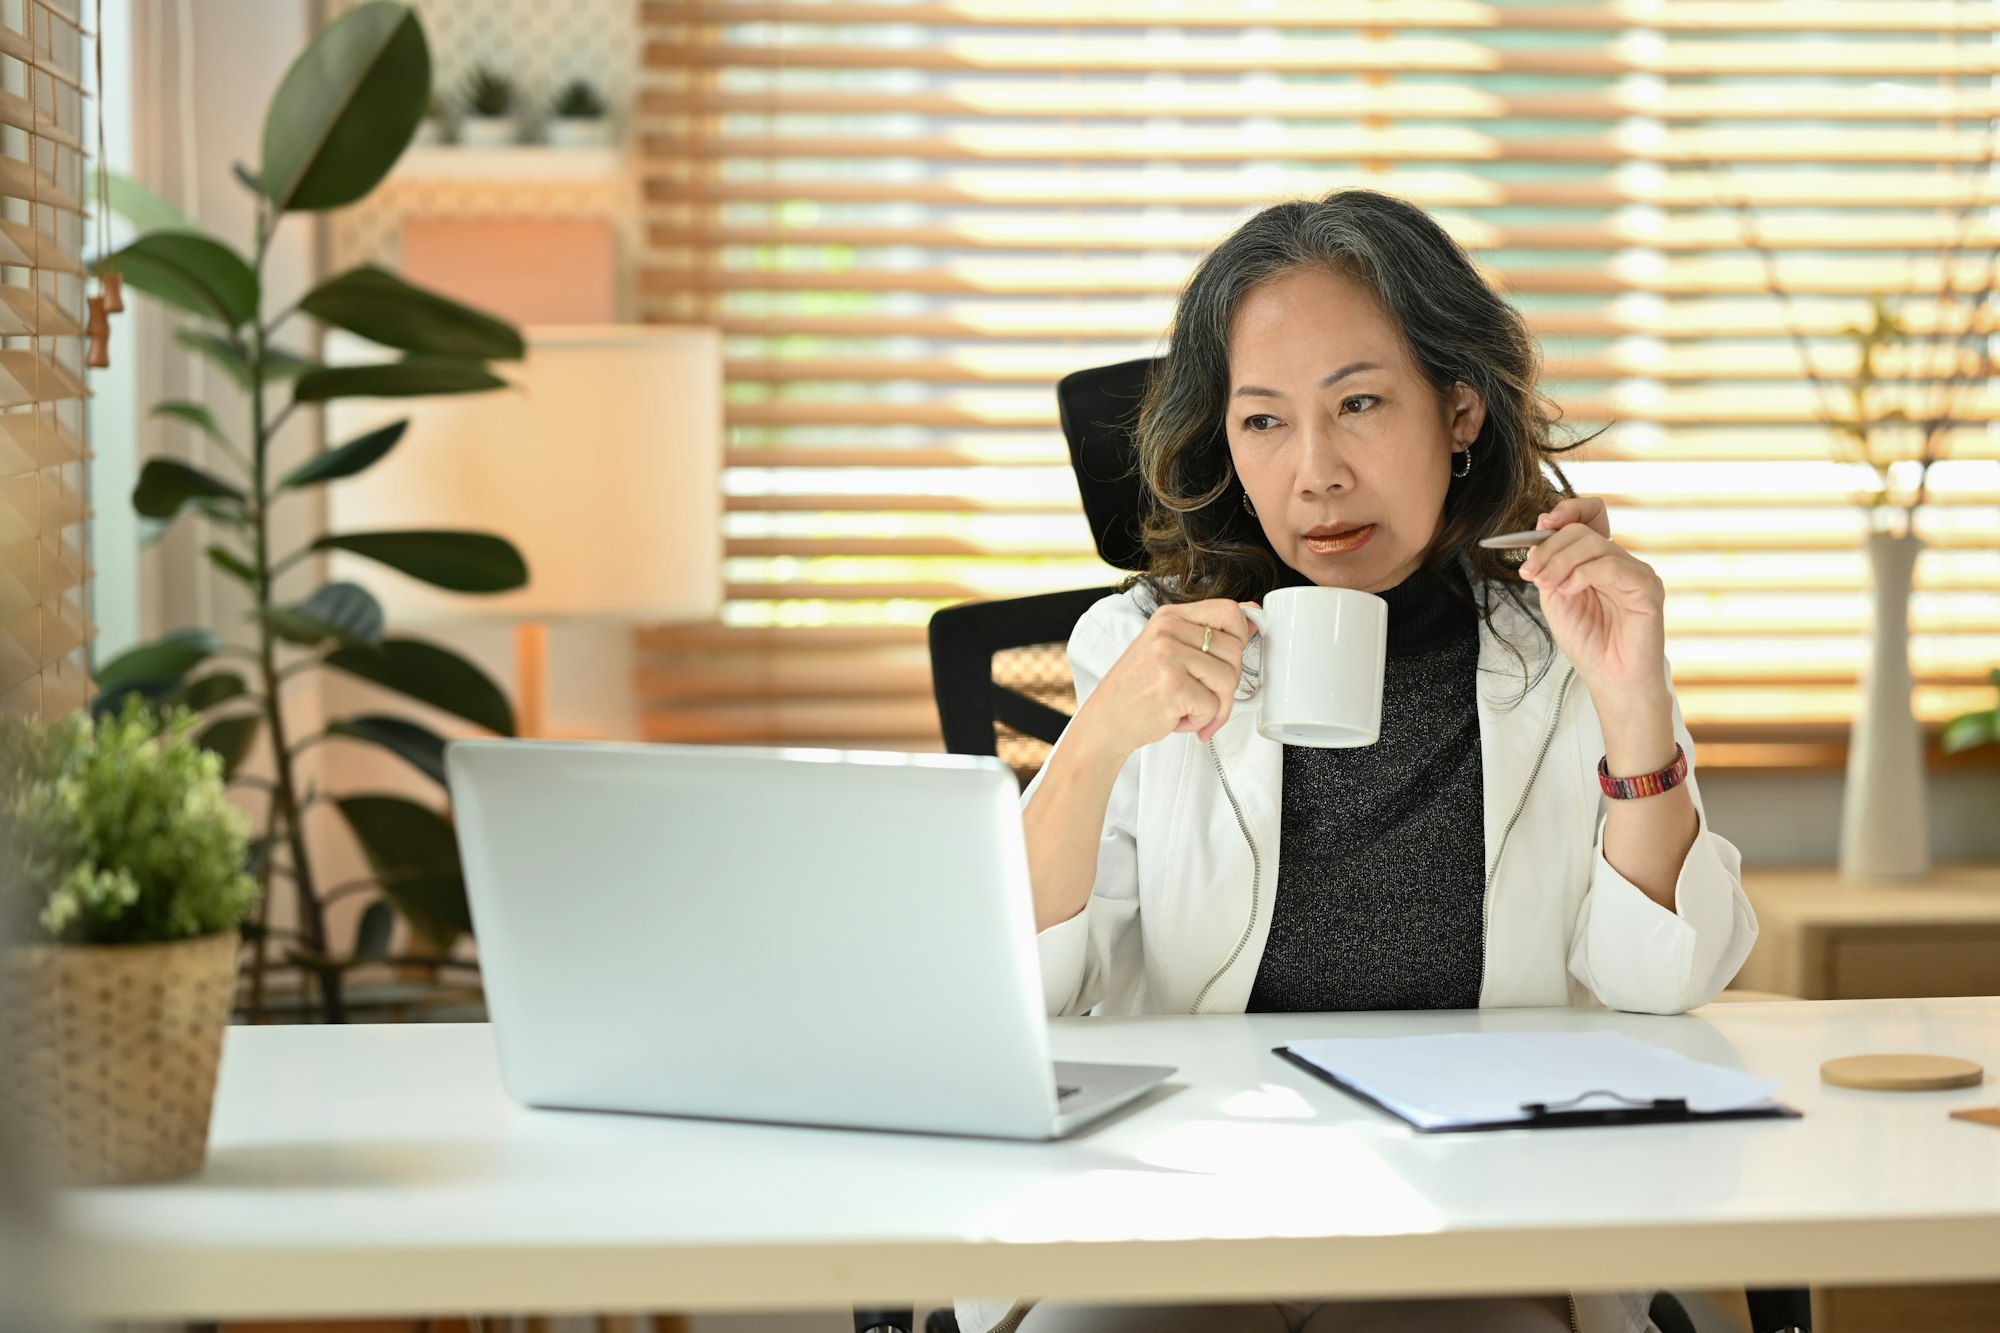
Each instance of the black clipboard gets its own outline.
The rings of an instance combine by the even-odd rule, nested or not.
[[[1273,1047],[1274,1054],[1330,1085],[1426,1134],[1523,1130],[1760,1119],[1801,1119],[1802,1112],[1774,1102],[1767,1106],[1718,1111],[1694,1111],[1681,1099],[1633,1100],[1608,1090],[1592,1090],[1566,1102],[1522,1104],[1523,1118],[1426,1126],[1419,1123],[1287,1047]],[[1585,1107],[1577,1104],[1597,1098],[1612,1099],[1614,1106]]]

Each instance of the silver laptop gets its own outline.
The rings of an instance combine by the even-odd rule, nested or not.
[[[448,748],[447,767],[482,968],[506,1089],[535,1106],[1032,1139],[1057,1138],[1144,1095],[1173,1069],[1050,1063],[1016,779],[998,759],[831,751],[465,740]]]

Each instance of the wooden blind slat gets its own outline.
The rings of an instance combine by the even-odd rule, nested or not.
[[[1983,131],[1833,130],[1812,129],[1637,133],[1617,132],[1594,136],[1501,137],[1471,129],[1343,126],[1277,131],[1167,131],[1018,127],[989,130],[968,129],[937,136],[817,137],[737,137],[731,147],[747,156],[790,159],[853,158],[867,148],[882,157],[973,163],[998,159],[1027,162],[1239,162],[1255,156],[1297,162],[1399,162],[1466,161],[1613,164],[1637,158],[1703,164],[1762,163],[1889,163],[1905,165],[1983,163],[1993,155],[1991,136]],[[639,143],[643,159],[670,161],[700,152],[704,133],[675,136],[648,135]]]
[[[12,407],[35,403],[47,403],[86,397],[88,392],[81,378],[52,358],[25,351],[0,351],[0,407]]]
[[[814,88],[782,93],[650,87],[640,90],[639,108],[648,117],[672,117],[704,112],[791,113],[860,114],[882,112],[944,116],[1002,115],[1011,119],[1158,116],[1237,121],[1247,116],[1331,118],[1391,116],[1410,121],[1520,119],[1607,121],[1633,115],[1675,121],[1715,117],[1728,120],[1981,121],[2000,112],[2000,90],[1980,86],[1831,88],[1781,83],[1753,88],[1639,84],[1588,92],[1494,92],[1452,85],[1285,84],[1253,87],[1224,83],[1176,83],[1129,78],[1078,83],[1028,79],[1008,84],[982,83],[949,90],[925,89],[894,93]]]
[[[1375,26],[1398,29],[1491,29],[1505,26],[1611,32],[1630,26],[1694,32],[1931,32],[1976,33],[2000,30],[2000,18],[1981,0],[1885,0],[1870,4],[1828,4],[1818,0],[1738,0],[1667,7],[1633,3],[1508,6],[1452,0],[1283,0],[1259,5],[1247,20],[1242,5],[1222,0],[1177,3],[1170,11],[1146,0],[962,0],[945,4],[765,3],[711,4],[693,0],[647,0],[640,7],[645,22],[664,26],[724,22],[796,22],[818,24],[920,24],[944,27],[979,25],[1050,27],[1241,27],[1248,21],[1272,29],[1336,29]]]
[[[1447,216],[1439,219],[1467,249],[1613,250],[1640,247],[1670,251],[1720,250],[1740,255],[1753,238],[1775,248],[1813,248],[1828,252],[1949,248],[1988,253],[2000,248],[2000,222],[1984,218],[1853,218],[1831,237],[1822,225],[1784,218],[1744,221],[1734,216],[1612,218],[1596,224],[1498,226],[1471,219]],[[1197,215],[1135,223],[1126,219],[1093,220],[1031,213],[950,217],[925,226],[802,224],[773,228],[767,225],[660,225],[648,229],[647,242],[656,251],[727,245],[846,246],[865,247],[920,246],[951,250],[1006,246],[1020,251],[1063,250],[1179,252],[1192,262],[1248,215],[1238,212],[1214,219]]]
[[[1580,179],[1502,180],[1449,171],[1313,172],[1277,162],[1255,170],[1103,169],[1086,174],[1026,173],[960,167],[927,180],[702,179],[697,184],[655,171],[642,177],[646,202],[667,207],[685,205],[692,194],[706,203],[795,201],[803,193],[826,203],[1031,205],[1051,207],[1118,206],[1130,207],[1260,205],[1278,199],[1342,188],[1370,188],[1395,193],[1428,208],[1496,208],[1609,209],[1632,204],[1701,209],[1879,207],[1890,197],[1898,207],[1956,209],[1990,207],[1996,191],[1992,183],[1960,174],[1904,173],[1885,180],[1856,173],[1638,172]]]
[[[1630,41],[1594,50],[1500,48],[1451,39],[1401,38],[1389,42],[1309,37],[1276,48],[1258,39],[1086,37],[946,37],[928,45],[868,48],[842,44],[781,43],[764,48],[650,43],[643,57],[647,69],[702,68],[881,69],[1050,73],[1077,69],[1214,74],[1321,73],[1331,69],[1364,73],[1601,76],[1641,73],[1682,76],[1814,75],[1859,78],[1990,76],[2000,72],[2000,52],[1989,45],[1782,42],[1707,43]]]
[[[0,88],[0,124],[9,125],[34,135],[43,140],[81,151],[83,146],[75,128],[61,125],[52,119],[48,112],[38,112],[25,96]]]
[[[34,202],[40,207],[55,209],[71,213],[82,213],[82,202],[45,173],[16,158],[0,156],[0,196]]]
[[[62,308],[58,300],[51,296],[38,296],[35,291],[13,286],[0,286],[0,336],[25,336],[39,332],[45,336],[81,336],[84,328]]]

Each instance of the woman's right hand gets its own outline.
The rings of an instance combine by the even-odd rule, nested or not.
[[[1085,727],[1100,748],[1121,757],[1176,732],[1193,732],[1205,742],[1230,719],[1243,653],[1254,630],[1240,604],[1224,599],[1162,606],[1106,673],[1078,713],[1070,728]]]

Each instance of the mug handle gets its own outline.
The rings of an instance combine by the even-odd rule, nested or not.
[[[1258,668],[1245,667],[1241,675],[1238,688],[1234,696],[1235,702],[1247,702],[1255,699],[1261,682],[1261,660]],[[1253,637],[1265,637],[1267,652],[1269,628],[1267,613],[1260,607],[1248,604],[1240,604],[1240,608],[1257,632]]]

